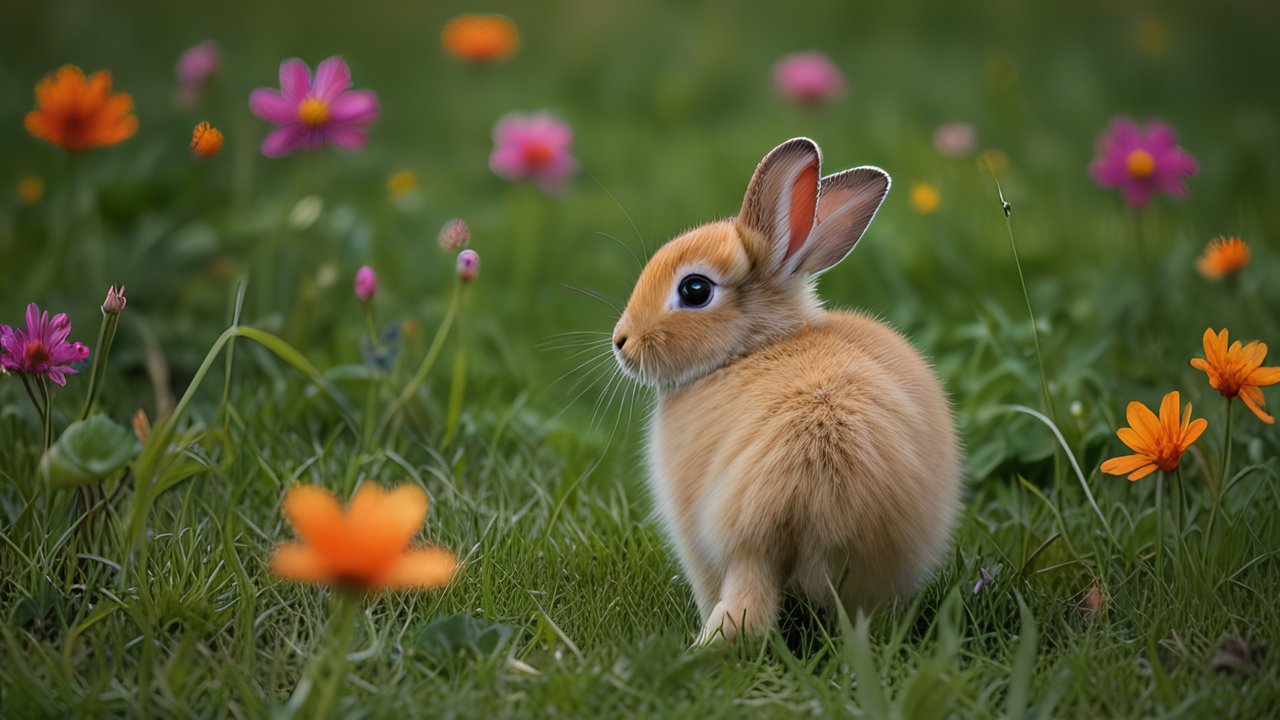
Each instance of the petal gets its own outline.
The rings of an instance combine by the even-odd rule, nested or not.
[[[262,144],[261,151],[266,157],[278,158],[289,154],[303,147],[308,139],[308,127],[299,123],[278,128],[269,134]]]
[[[326,128],[325,133],[328,140],[336,146],[344,149],[353,150],[363,148],[367,142],[367,130],[361,127],[334,125]]]
[[[327,102],[336,98],[350,87],[350,69],[340,56],[335,56],[322,61],[317,67],[312,92],[316,97]]]
[[[345,526],[343,513],[337,498],[327,489],[314,485],[299,484],[289,488],[282,502],[283,509],[297,536],[325,557],[332,557],[332,553],[345,547]]]
[[[269,88],[258,88],[251,93],[249,104],[251,111],[260,118],[276,124],[282,125],[296,122],[298,118],[298,104],[289,101],[280,93]]]
[[[1183,433],[1179,441],[1179,446],[1184,450],[1188,447],[1196,442],[1207,428],[1208,424],[1207,420],[1202,417],[1191,422]]]
[[[403,553],[380,575],[372,583],[390,589],[405,589],[441,587],[449,583],[458,567],[454,555],[446,550],[435,548],[411,550]]]
[[[1100,468],[1103,473],[1115,475],[1125,475],[1143,466],[1151,463],[1150,457],[1142,454],[1135,454],[1133,455],[1123,456],[1110,459],[1104,462]]]
[[[1130,428],[1122,428],[1117,431],[1117,435],[1122,442],[1131,449],[1138,453],[1153,455],[1154,451],[1151,443],[1142,438],[1137,432]]]
[[[1160,424],[1155,414],[1142,403],[1135,401],[1128,404],[1126,411],[1126,417],[1129,424],[1149,445],[1157,445],[1160,438]]]
[[[491,154],[489,162],[491,170],[500,177],[506,180],[516,180],[524,176],[528,171],[523,155],[518,147],[508,145],[496,147]]]
[[[306,582],[326,582],[333,578],[323,558],[312,548],[302,543],[286,542],[280,544],[272,555],[270,562],[270,571],[281,578]]]
[[[1134,208],[1141,208],[1148,204],[1153,194],[1153,190],[1151,186],[1136,182],[1130,182],[1124,186],[1123,194],[1127,202]]]
[[[1178,391],[1172,391],[1164,396],[1162,400],[1159,413],[1162,433],[1161,438],[1166,439],[1177,438],[1179,433],[1180,409],[1180,395]]]
[[[283,61],[279,70],[279,80],[283,97],[295,103],[300,102],[311,92],[311,76],[309,67],[302,60],[294,58]]]
[[[1263,422],[1269,424],[1274,424],[1274,417],[1267,413],[1257,401],[1247,392],[1243,392],[1240,396],[1248,408]]]
[[[1244,385],[1259,386],[1268,386],[1280,382],[1280,367],[1259,367],[1251,372],[1244,381]]]
[[[1143,478],[1149,475],[1158,469],[1158,466],[1154,464],[1150,464],[1140,468],[1128,476],[1128,480],[1132,482]]]
[[[363,482],[352,501],[347,516],[352,537],[353,551],[368,568],[383,568],[405,549],[423,524],[429,505],[426,493],[417,485],[405,484],[388,493],[383,491],[376,482]]]
[[[329,108],[330,118],[334,123],[349,125],[370,123],[377,119],[379,112],[379,102],[375,93],[368,90],[356,90],[342,93],[332,101]]]

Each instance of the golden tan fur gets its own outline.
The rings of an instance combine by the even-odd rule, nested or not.
[[[618,359],[627,373],[659,389],[649,444],[652,488],[705,620],[699,640],[763,630],[775,621],[781,590],[792,585],[820,607],[830,606],[832,585],[847,609],[871,608],[892,596],[913,592],[945,552],[960,502],[960,457],[949,406],[935,373],[903,337],[883,324],[858,313],[823,311],[814,291],[813,276],[842,259],[865,229],[888,188],[888,177],[875,168],[862,168],[827,178],[809,193],[821,161],[816,147],[806,140],[794,140],[773,151],[758,168],[738,219],[705,225],[669,242],[649,262],[614,332]],[[716,284],[712,303],[696,309],[683,306],[673,290],[688,272],[704,274]]]

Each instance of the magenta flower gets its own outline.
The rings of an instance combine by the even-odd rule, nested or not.
[[[321,62],[317,67],[313,83],[309,67],[300,59],[288,59],[281,64],[279,74],[281,89],[260,88],[253,91],[250,97],[250,109],[256,115],[279,126],[262,143],[261,152],[268,157],[281,157],[300,149],[317,150],[329,142],[343,149],[360,149],[368,142],[366,126],[376,120],[379,114],[379,104],[376,94],[368,90],[349,90],[351,78],[348,66],[340,57],[331,57]]]
[[[775,63],[773,70],[774,79],[778,90],[784,97],[805,104],[818,104],[832,100],[842,95],[845,89],[845,81],[839,69],[822,53],[813,51],[792,54],[785,56]]]
[[[479,257],[475,250],[467,248],[461,251],[458,256],[456,262],[456,272],[461,281],[465,283],[472,281],[478,275],[479,269]]]
[[[15,372],[46,377],[62,387],[66,384],[65,375],[79,373],[71,365],[87,358],[90,350],[80,342],[68,343],[67,338],[71,330],[70,320],[64,312],[50,319],[47,312],[42,313],[34,302],[27,306],[25,331],[6,325],[0,325],[0,367]]]
[[[568,151],[573,137],[570,127],[544,110],[531,115],[512,113],[501,118],[495,126],[493,133],[495,147],[490,156],[490,166],[494,173],[510,182],[529,177],[545,192],[556,193],[560,191],[569,177],[579,169],[579,163]]]
[[[377,290],[377,279],[375,271],[369,266],[365,265],[358,269],[354,282],[354,290],[355,294],[360,301],[367,303],[372,299]]]
[[[1121,188],[1127,202],[1134,208],[1143,208],[1157,191],[1178,198],[1184,197],[1187,191],[1183,181],[1197,172],[1198,166],[1196,160],[1177,144],[1176,134],[1169,126],[1157,120],[1148,121],[1145,130],[1128,118],[1116,118],[1098,140],[1099,155],[1091,164],[1089,170],[1092,177],[1099,185],[1109,188]]]

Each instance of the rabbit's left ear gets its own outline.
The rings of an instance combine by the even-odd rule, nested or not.
[[[815,275],[830,269],[850,253],[872,220],[890,188],[890,176],[878,167],[863,166],[823,178],[816,211],[815,224],[808,238],[787,264],[791,271]]]

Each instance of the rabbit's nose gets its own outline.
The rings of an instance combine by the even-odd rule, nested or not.
[[[623,348],[627,341],[627,335],[617,335],[614,339],[615,346],[619,351]]]

